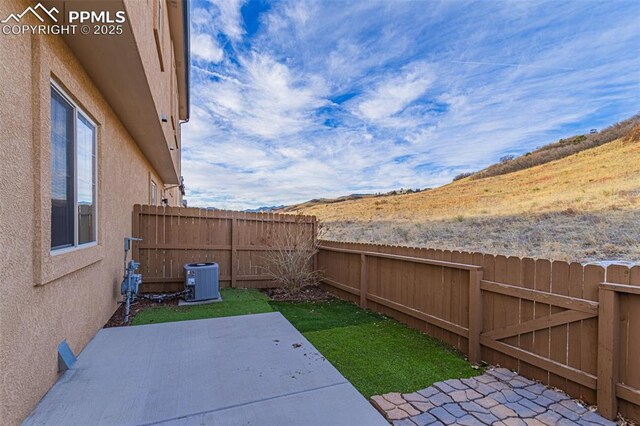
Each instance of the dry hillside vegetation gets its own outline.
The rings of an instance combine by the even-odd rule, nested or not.
[[[506,156],[505,160],[484,169],[478,172],[469,174],[473,180],[488,177],[501,175],[529,168],[573,155],[579,152],[599,146],[630,135],[633,130],[640,130],[640,113],[626,120],[620,122],[608,127],[600,132],[591,134],[574,136],[574,137],[563,139],[557,142],[546,145],[524,155],[510,159]]]
[[[330,221],[356,219],[361,220],[420,220],[451,219],[459,217],[505,216],[523,214],[566,211],[587,212],[617,209],[632,209],[640,207],[640,145],[637,141],[619,140],[602,146],[584,151],[566,158],[528,169],[504,175],[477,180],[465,179],[425,192],[381,198],[370,198],[298,209],[299,213],[315,215],[322,221]]]
[[[295,210],[299,213],[315,215],[324,222],[329,239],[409,245],[523,255],[564,260],[626,260],[640,262],[640,130],[637,126],[628,134],[613,142],[579,152],[564,158],[515,172],[481,179],[466,178],[426,192],[382,198],[369,198],[327,205],[323,204]]]
[[[387,221],[365,222],[339,221],[326,223],[326,239],[445,249],[569,261],[620,261],[640,263],[640,210],[629,210],[592,213],[546,213],[535,215],[525,215],[494,217],[482,217],[418,222],[404,221]]]

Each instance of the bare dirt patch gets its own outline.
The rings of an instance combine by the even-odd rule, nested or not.
[[[262,289],[263,292],[273,300],[278,301],[327,301],[335,297],[319,286],[314,285],[312,286],[307,286],[303,288],[298,292],[290,292],[283,288],[278,288]]]
[[[159,306],[177,306],[178,302],[178,299],[173,299],[160,303],[143,299],[139,299],[130,306],[130,323],[131,323],[137,313],[143,310]],[[131,324],[124,323],[124,312],[125,308],[124,304],[121,304],[116,311],[104,326],[104,328],[127,326]]]

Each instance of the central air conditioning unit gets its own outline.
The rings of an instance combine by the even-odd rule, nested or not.
[[[206,263],[189,263],[184,266],[185,274],[185,290],[191,290],[185,297],[185,301],[190,302],[194,302],[203,301],[220,298],[219,287],[219,268],[218,263],[208,262]]]

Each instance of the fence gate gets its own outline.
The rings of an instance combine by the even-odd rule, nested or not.
[[[564,358],[568,356],[565,339],[561,341],[554,341],[548,330],[568,330],[574,325],[581,326],[581,321],[598,317],[598,303],[593,301],[544,292],[490,281],[482,280],[480,286],[483,293],[490,293],[507,297],[516,300],[520,307],[516,322],[509,323],[505,325],[484,330],[480,336],[480,344],[509,357],[513,357],[532,365],[549,371],[595,391],[597,379],[595,375],[573,367],[551,357]],[[549,339],[550,347],[550,357],[545,357],[527,349],[523,349],[521,336],[526,336],[530,333],[538,333],[538,339]],[[535,317],[523,318],[521,310],[523,304],[538,303],[538,313]],[[503,309],[509,309],[507,304]]]

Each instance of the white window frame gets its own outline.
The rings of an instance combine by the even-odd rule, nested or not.
[[[158,187],[156,182],[152,179],[151,178],[150,185],[150,197],[149,204],[152,205],[157,206],[158,196]]]
[[[156,48],[158,55],[160,66],[161,73],[165,71],[164,52],[163,46],[164,24],[164,8],[162,3],[166,0],[154,0],[154,22],[153,26],[154,36],[156,44]]]
[[[157,0],[158,6],[157,15],[158,13],[157,20],[157,24],[159,37],[160,41],[162,41],[163,33],[163,16],[164,10],[162,6],[162,4],[163,0]]]
[[[99,236],[98,193],[99,184],[98,179],[98,127],[94,120],[87,114],[83,108],[79,106],[55,80],[50,80],[50,87],[56,91],[59,95],[73,107],[74,113],[73,127],[74,131],[73,155],[74,161],[74,239],[73,245],[69,247],[56,248],[50,247],[50,255],[57,255],[97,245]],[[80,115],[93,126],[94,130],[93,144],[94,150],[94,165],[93,169],[95,186],[94,191],[95,215],[94,223],[95,231],[95,237],[94,241],[81,244],[78,243],[79,239],[78,225],[78,198],[77,193],[78,189],[77,180],[77,168],[78,164],[77,157],[77,133],[78,115]]]

